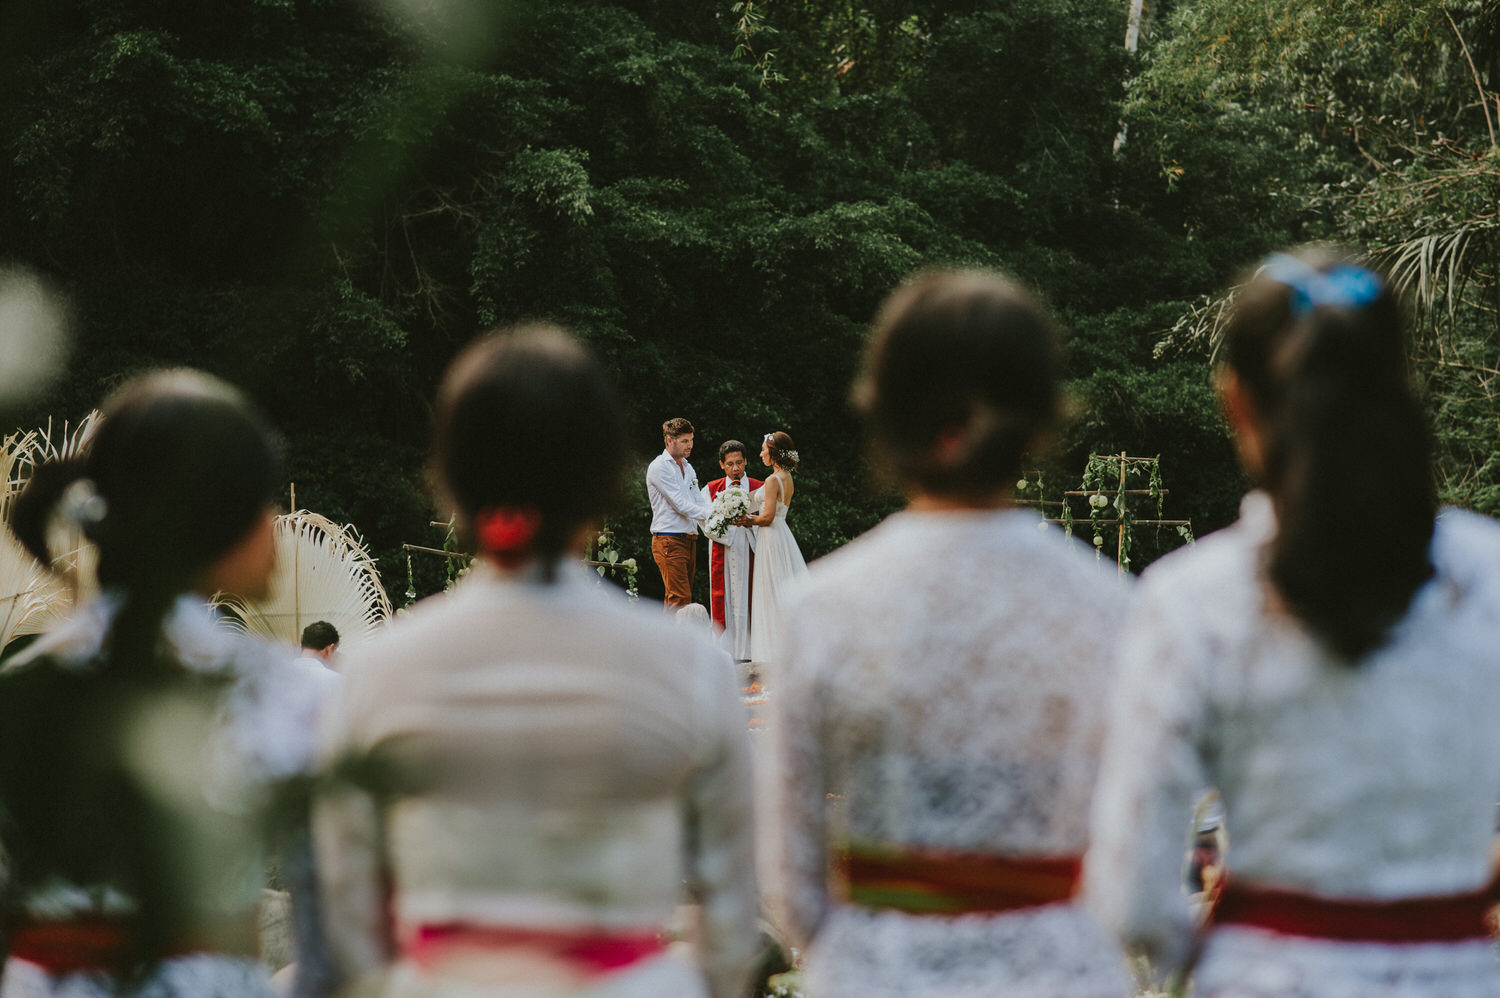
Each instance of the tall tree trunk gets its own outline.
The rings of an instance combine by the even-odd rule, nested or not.
[[[1143,7],[1143,0],[1131,0],[1130,12],[1128,18],[1125,45],[1127,52],[1132,56],[1137,52]],[[1128,124],[1122,119],[1119,130],[1113,144],[1113,151],[1117,156],[1125,144],[1127,138]]]

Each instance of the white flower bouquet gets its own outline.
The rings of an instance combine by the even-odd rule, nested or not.
[[[710,514],[705,521],[705,529],[714,537],[723,538],[734,521],[750,514],[750,500],[747,491],[737,488],[724,488],[713,501]]]

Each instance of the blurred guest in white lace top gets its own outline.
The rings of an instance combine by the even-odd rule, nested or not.
[[[265,830],[274,785],[305,770],[314,747],[300,710],[316,696],[280,651],[214,626],[205,600],[216,591],[263,596],[274,561],[271,503],[282,483],[279,458],[267,425],[231,387],[193,371],[170,371],[135,379],[115,394],[83,452],[39,467],[11,511],[10,529],[37,558],[49,562],[48,523],[58,514],[97,546],[100,594],[0,672],[0,807],[4,812],[0,880],[7,957],[0,992],[6,998],[108,998],[117,994],[158,998],[271,998],[271,984],[257,958],[256,907],[265,874]]]
[[[319,853],[341,962],[383,995],[417,998],[566,995],[600,998],[738,998],[758,949],[748,736],[732,663],[705,627],[682,627],[632,604],[579,561],[593,522],[608,509],[612,488],[581,489],[554,470],[560,452],[591,455],[602,481],[618,481],[626,437],[618,397],[599,363],[570,336],[543,326],[483,339],[454,361],[437,399],[436,468],[465,534],[484,560],[452,593],[432,598],[398,620],[350,662],[343,715],[330,739],[350,781],[323,810]],[[696,959],[669,945],[661,931],[689,897],[699,905]]]
[[[1100,912],[1128,945],[1149,955],[1162,975],[1195,967],[1196,994],[1216,998],[1426,998],[1500,995],[1500,969],[1487,925],[1500,746],[1500,526],[1470,513],[1435,510],[1425,417],[1408,381],[1405,338],[1397,305],[1383,279],[1361,265],[1320,253],[1269,257],[1243,294],[1226,332],[1221,389],[1244,466],[1263,488],[1246,498],[1239,522],[1148,569],[1125,640],[1121,695],[1116,702],[1097,807],[1088,886]],[[1226,880],[1206,942],[1198,933],[1179,885],[1193,798],[1209,783],[1222,793],[1229,839]]]
[[[910,507],[812,568],[810,580],[789,615],[770,736],[770,869],[777,921],[804,952],[805,990],[811,998],[1006,996],[1117,998],[1131,991],[1120,953],[1074,901],[1110,681],[1108,664],[1127,590],[1085,550],[1008,500],[1025,451],[1046,436],[1057,411],[1058,348],[1052,324],[1027,292],[997,275],[967,272],[926,276],[895,292],[879,316],[855,398],[868,423],[874,459],[905,487]]]

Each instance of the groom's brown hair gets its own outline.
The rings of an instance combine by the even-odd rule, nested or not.
[[[662,425],[663,434],[665,439],[670,439],[695,432],[693,425],[689,420],[683,417],[676,417],[666,420]]]

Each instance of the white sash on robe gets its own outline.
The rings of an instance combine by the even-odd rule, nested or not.
[[[730,526],[722,539],[710,536],[710,542],[720,545],[724,560],[725,592],[725,629],[721,637],[721,645],[738,662],[749,660],[750,600],[751,559],[755,542],[755,528]],[[701,491],[705,501],[711,503],[706,485]]]

